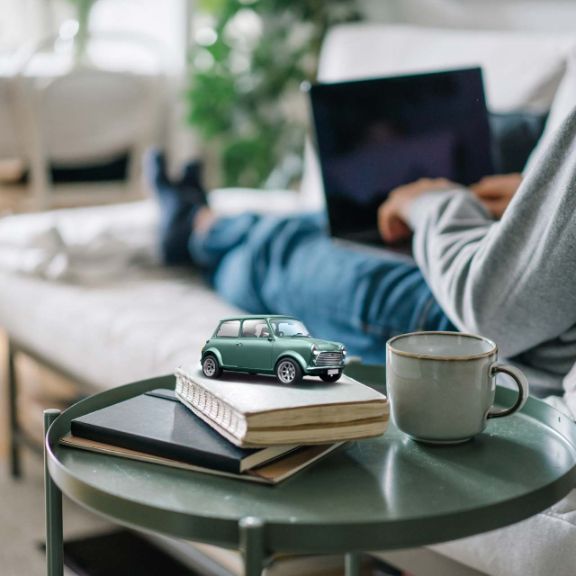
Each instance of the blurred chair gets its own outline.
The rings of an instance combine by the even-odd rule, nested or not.
[[[13,78],[13,116],[16,132],[13,139],[13,155],[24,160],[26,177],[22,183],[11,188],[23,188],[22,193],[26,193],[26,209],[43,210],[58,206],[87,205],[127,201],[142,197],[141,159],[143,151],[161,137],[165,106],[165,82],[162,66],[152,73],[117,71],[99,67],[85,59],[80,59],[66,69],[43,70],[38,66],[32,70],[36,58],[59,39],[55,36],[45,40],[23,58]],[[96,167],[119,163],[125,165],[123,179],[108,181],[104,174],[95,177]],[[68,174],[66,178],[55,178],[56,170]],[[150,42],[143,47],[150,49]],[[92,173],[90,177],[81,176]]]

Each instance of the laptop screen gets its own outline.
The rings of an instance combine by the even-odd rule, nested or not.
[[[376,220],[378,207],[395,187],[423,178],[443,177],[467,185],[492,172],[490,137],[481,70],[470,69],[337,83],[314,85],[309,89],[318,151],[332,236],[369,242],[379,242]]]

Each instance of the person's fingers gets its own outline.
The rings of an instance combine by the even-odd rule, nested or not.
[[[483,176],[479,181],[474,184],[474,186],[483,185],[491,183],[494,179],[496,177],[492,176]]]
[[[475,183],[468,187],[474,191],[484,191],[486,192],[494,190],[501,190],[505,193],[513,194],[519,186],[522,180],[522,175],[518,173],[512,173],[510,174],[486,176]]]
[[[502,203],[500,200],[488,199],[484,199],[480,202],[490,210],[494,208],[498,207],[502,205]]]
[[[383,239],[386,239],[387,233],[387,221],[386,223],[387,215],[387,210],[388,210],[387,206],[391,200],[388,200],[380,205],[378,209],[377,216],[377,224],[380,235]]]
[[[407,239],[412,235],[412,231],[406,224],[403,220],[397,217],[393,217],[390,221],[389,230],[389,238],[388,242],[393,243],[400,242]]]
[[[485,199],[481,201],[483,205],[491,214],[497,218],[500,218],[503,214],[508,204],[505,200],[489,200]]]
[[[382,204],[378,212],[378,228],[381,236],[387,243],[394,243],[409,238],[411,234],[411,230],[404,221],[400,218],[396,212],[395,207],[393,202],[387,202]]]
[[[424,193],[445,189],[458,185],[445,178],[423,178],[415,182],[400,186],[392,190],[388,196],[388,198],[380,207],[378,211],[378,226],[381,236],[388,242],[395,242],[409,238],[412,232],[408,224],[408,215],[410,207],[413,201]]]
[[[454,184],[446,178],[421,178],[414,183],[406,186],[409,187],[413,187],[419,190],[430,190],[436,188],[444,188]]]
[[[393,232],[391,223],[393,216],[393,208],[392,203],[389,201],[381,205],[378,212],[378,226],[380,234],[383,239],[388,242],[392,241]]]
[[[394,218],[391,214],[389,217],[385,219],[381,228],[381,235],[385,242],[390,243],[394,243],[396,237],[394,228],[395,227],[393,222]]]
[[[479,184],[474,184],[469,186],[469,190],[476,195],[482,193],[483,187],[482,185],[478,183]]]
[[[497,190],[501,188],[500,184],[496,178],[492,177],[485,177],[476,183],[471,185],[470,188],[472,190],[484,191],[489,190]]]
[[[507,193],[500,188],[494,186],[490,184],[491,185],[476,185],[471,187],[472,192],[479,198],[494,199],[501,198],[508,195]]]
[[[468,187],[475,193],[480,194],[488,194],[494,191],[500,190],[502,186],[501,176],[488,176],[482,178],[477,182]]]
[[[443,186],[449,186],[454,184],[453,182],[446,178],[442,178],[444,177],[440,178],[433,179],[433,183],[436,184]]]
[[[422,178],[414,182],[396,187],[389,194],[388,199],[393,200],[400,196],[417,196],[425,192],[436,190],[440,190],[458,185],[453,182],[444,178]]]

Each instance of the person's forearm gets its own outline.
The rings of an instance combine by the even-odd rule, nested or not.
[[[494,223],[485,208],[468,192],[454,191],[424,195],[413,202],[410,209],[410,223],[415,232],[414,244],[416,259],[437,299],[453,322],[462,330],[478,332],[495,339],[505,356],[513,356],[561,334],[576,323],[576,114],[573,114],[546,154],[542,155],[538,166],[528,174],[517,195],[501,222]]]

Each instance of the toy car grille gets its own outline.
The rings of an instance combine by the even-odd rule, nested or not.
[[[329,366],[340,365],[343,360],[343,356],[342,352],[321,352],[318,356],[316,362],[316,366]]]

